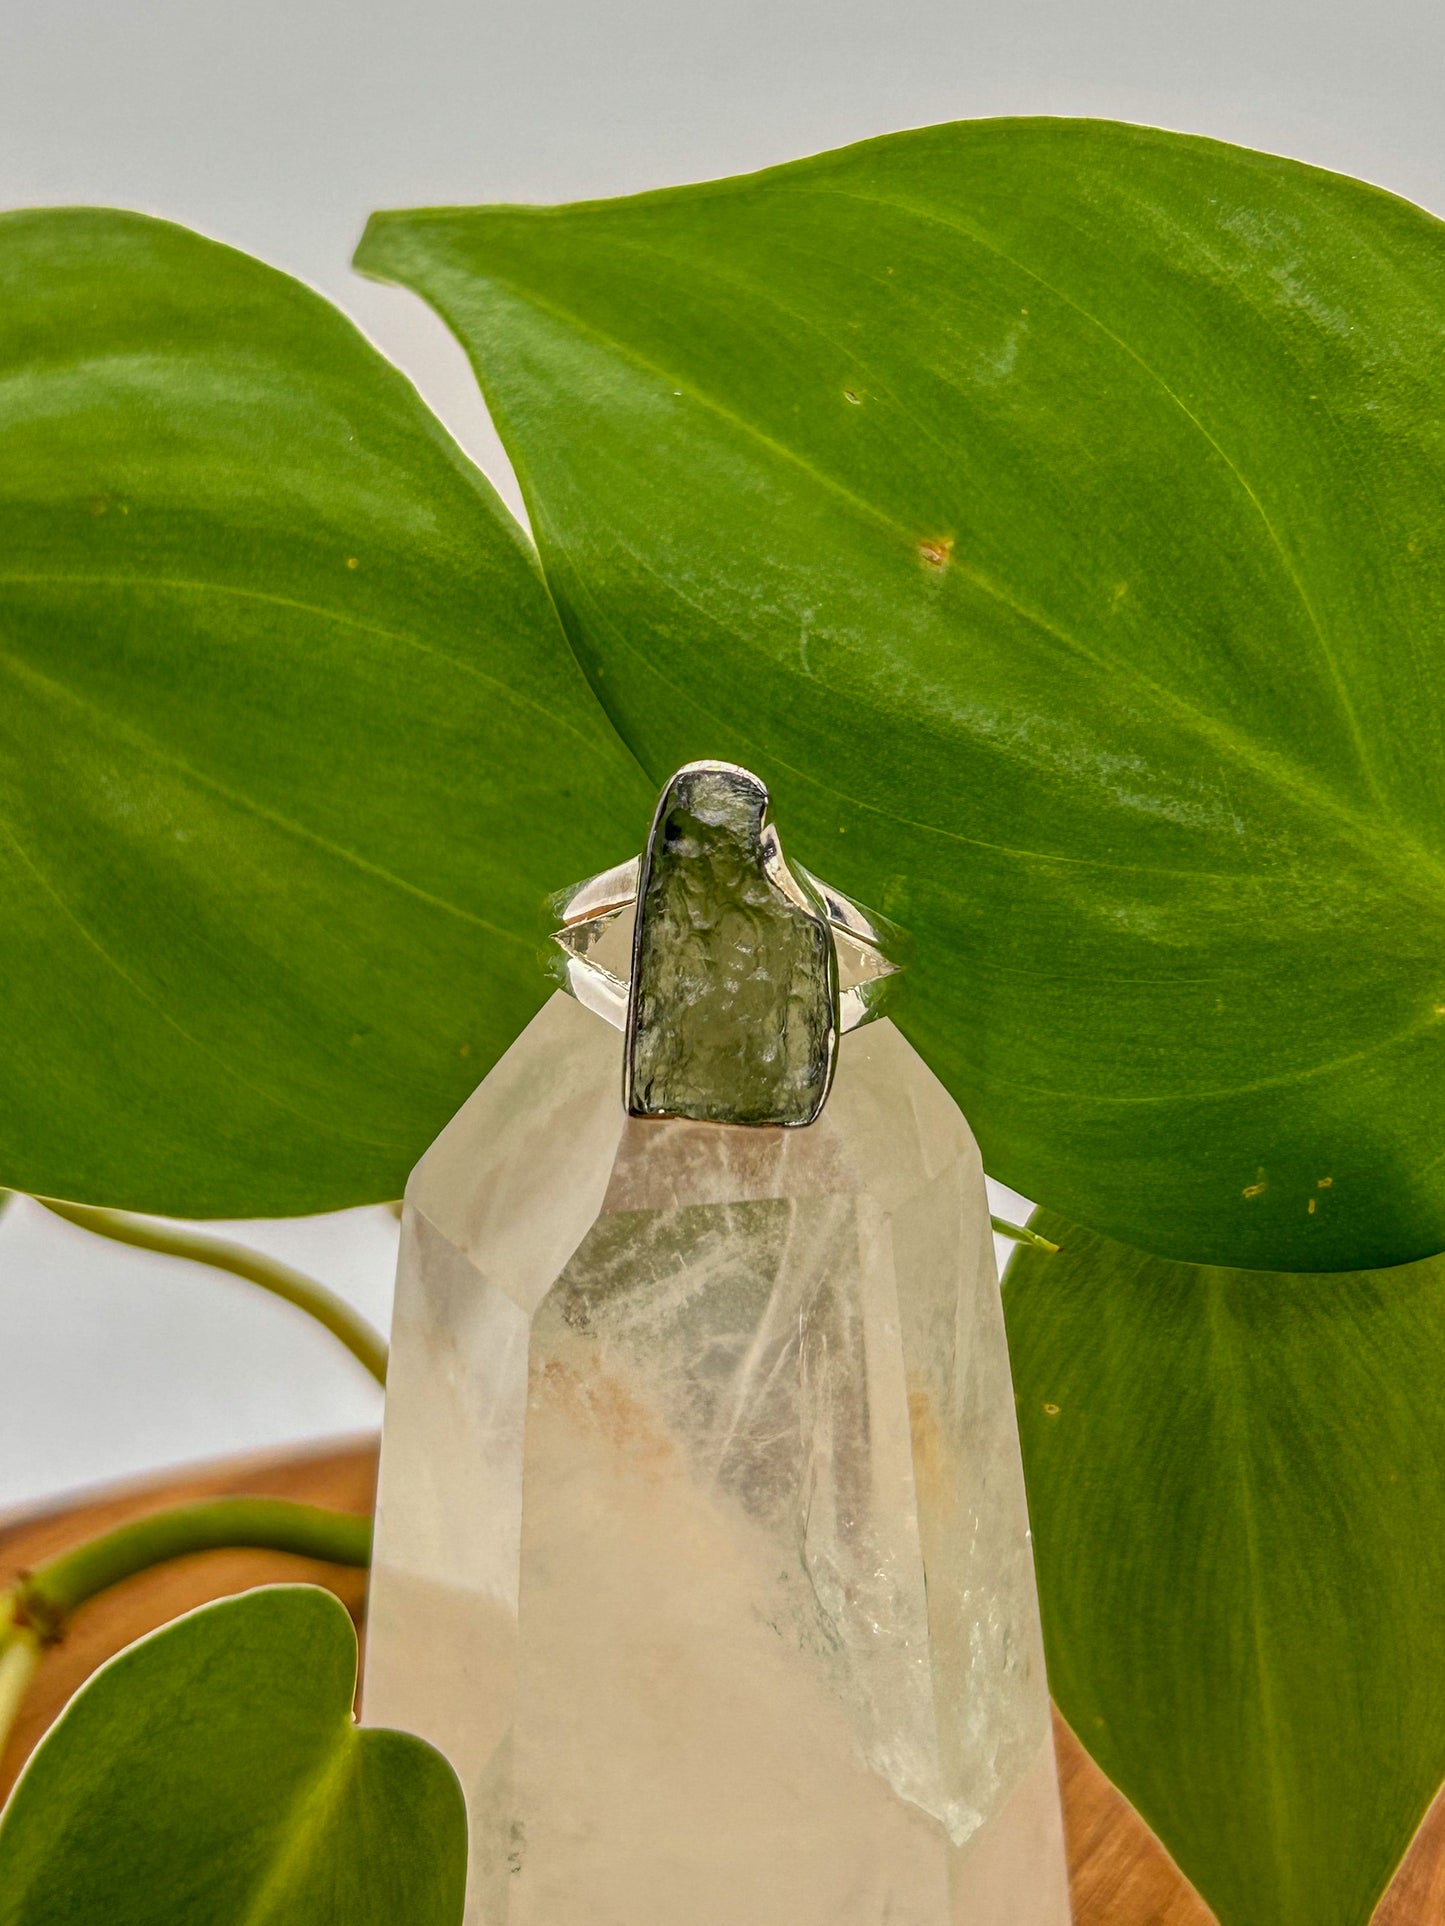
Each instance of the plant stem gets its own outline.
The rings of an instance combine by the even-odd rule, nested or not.
[[[379,1384],[386,1383],[387,1351],[384,1341],[343,1299],[313,1278],[237,1244],[168,1224],[159,1224],[119,1211],[41,1197],[35,1200],[53,1214],[84,1229],[117,1242],[221,1269],[255,1284],[308,1314],[338,1338]]]
[[[10,1735],[40,1662],[41,1643],[37,1634],[28,1627],[0,1621],[0,1761],[4,1755]],[[0,1613],[8,1613],[8,1596],[0,1593]]]
[[[16,1588],[18,1614],[48,1640],[59,1635],[70,1615],[89,1598],[141,1571],[178,1557],[211,1550],[255,1547],[362,1568],[369,1562],[372,1530],[370,1518],[277,1499],[227,1498],[181,1506],[137,1519],[51,1560],[20,1581]]]
[[[231,1498],[181,1506],[137,1519],[51,1560],[0,1592],[0,1757],[39,1664],[43,1647],[60,1639],[74,1610],[98,1593],[142,1571],[175,1558],[211,1550],[256,1547],[348,1566],[366,1567],[370,1558],[372,1530],[370,1518],[272,1498]]]
[[[991,1215],[991,1225],[994,1231],[1020,1244],[1056,1255],[1061,1247],[1028,1228],[1018,1226],[996,1215]]]

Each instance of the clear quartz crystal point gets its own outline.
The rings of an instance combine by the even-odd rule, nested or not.
[[[831,1094],[817,1121],[800,1130],[628,1117],[619,1098],[622,1039],[584,1007],[556,994],[417,1166],[406,1196],[364,1682],[366,1721],[410,1729],[438,1745],[459,1771],[472,1820],[467,1926],[1066,1926],[1069,1910],[1045,1678],[1009,1370],[980,1161],[965,1119],[905,1040],[885,1019],[841,1039]],[[617,976],[627,975],[628,915],[618,927]]]

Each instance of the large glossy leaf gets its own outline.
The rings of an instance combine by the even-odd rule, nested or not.
[[[547,892],[635,848],[650,793],[586,688],[520,533],[405,382],[338,313],[286,276],[170,225],[114,212],[75,210],[0,219],[0,984],[6,1022],[0,1105],[0,1184],[183,1215],[294,1213],[399,1195],[408,1167],[542,998],[539,904]]]
[[[1107,1773],[1139,1807],[1226,1926],[1364,1926],[1445,1771],[1445,1258],[1390,1270],[1329,1276],[1208,1269],[1152,1258],[1042,1212],[1032,1222],[1064,1247],[1057,1257],[1022,1250],[1011,1262],[1004,1291],[1039,1575],[1051,1688],[1066,1717]]]
[[[350,1715],[356,1668],[356,1639],[343,1607],[324,1590],[300,1586],[269,1588],[203,1608],[127,1649],[84,1686],[33,1756],[0,1822],[0,1926],[399,1926],[460,1926],[465,1879],[466,1821],[461,1791],[448,1763],[421,1741],[394,1731],[357,1731]]]
[[[1148,1248],[1203,1259],[1320,1269],[1417,1257],[1445,1246],[1445,229],[1419,210],[1354,181],[1206,141],[1105,123],[999,120],[912,132],[751,177],[602,205],[393,213],[374,218],[357,263],[425,294],[468,346],[521,477],[558,604],[604,703],[654,777],[694,753],[738,756],[770,779],[803,859],[913,927],[919,939],[908,1028],[971,1114],[992,1170],[1023,1191]]]

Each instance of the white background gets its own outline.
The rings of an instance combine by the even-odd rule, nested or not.
[[[1445,212],[1445,6],[1426,0],[878,0],[392,0],[0,0],[0,206],[88,202],[133,207],[179,220],[302,276],[348,310],[402,367],[516,506],[516,496],[459,351],[416,299],[352,277],[347,260],[373,206],[591,197],[740,171],[897,127],[999,113],[1098,114],[1211,134],[1357,173]],[[171,1463],[372,1426],[380,1399],[360,1370],[327,1336],[239,1282],[98,1242],[22,1203],[0,1222],[0,1508]],[[387,1320],[396,1225],[383,1210],[228,1230],[325,1277],[379,1325]]]

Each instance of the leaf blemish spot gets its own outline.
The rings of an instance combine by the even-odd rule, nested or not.
[[[1333,1180],[1332,1176],[1325,1176],[1317,1181],[1317,1188],[1322,1189],[1332,1188]]]
[[[1060,1406],[1055,1403],[1045,1402],[1042,1407],[1044,1413],[1050,1417],[1059,1415],[1060,1410]]]
[[[852,405],[861,405],[861,398],[859,394],[851,389],[845,388],[843,392],[845,400]]]
[[[922,541],[919,545],[919,554],[929,566],[939,569],[946,567],[951,558],[955,542],[951,536]]]
[[[1267,1185],[1265,1181],[1261,1180],[1243,1188],[1242,1195],[1247,1199],[1257,1197],[1265,1192]]]
[[[1307,1212],[1312,1215],[1316,1213],[1318,1199],[1310,1196],[1307,1203]]]

